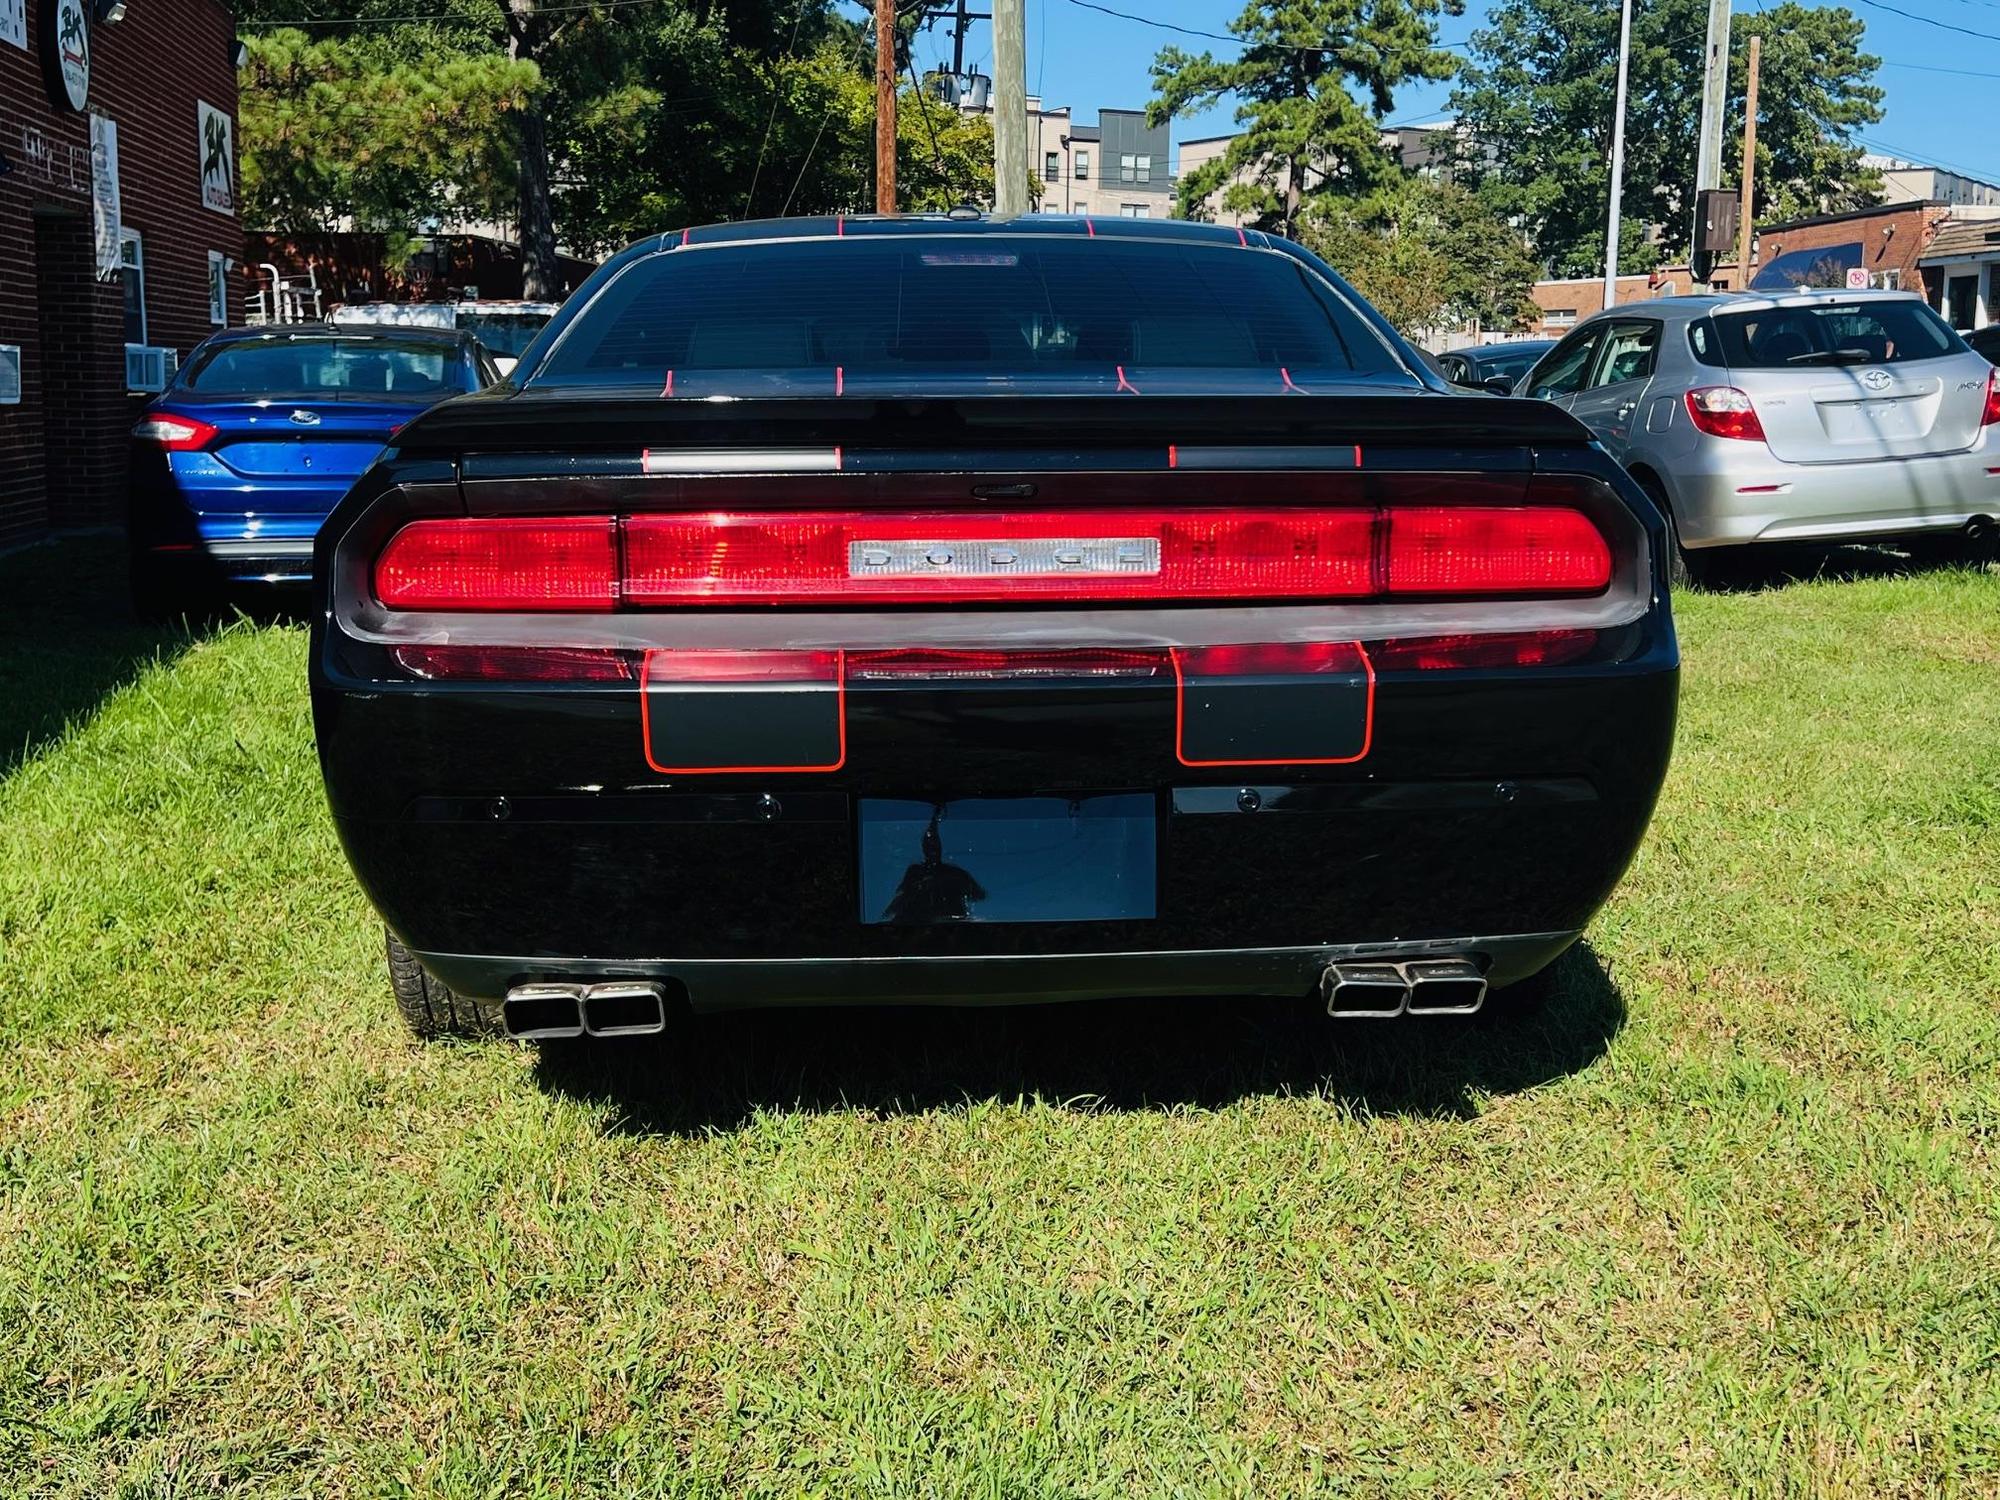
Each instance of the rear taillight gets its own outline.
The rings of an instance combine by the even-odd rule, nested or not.
[[[213,425],[187,416],[156,414],[138,422],[130,434],[135,440],[153,445],[168,451],[190,451],[202,448],[217,435],[218,429]]]
[[[619,577],[616,528],[611,517],[509,518],[422,520],[408,524],[395,534],[375,565],[377,597],[389,608],[410,610],[525,611],[609,611],[619,600]]]
[[[443,518],[412,521],[392,538],[376,566],[376,595],[389,608],[416,610],[602,610],[616,607],[931,604],[995,602],[1362,600],[1395,596],[1550,596],[1600,593],[1612,578],[1611,547],[1584,512],[1562,505],[1454,506],[1392,505],[1375,507],[1263,507],[989,513],[715,512],[560,518]]]
[[[401,645],[393,650],[398,664],[412,676],[423,679],[525,682],[630,682],[638,679],[640,655],[635,652],[596,648],[451,645]]]
[[[1729,439],[1761,442],[1766,440],[1764,429],[1749,395],[1736,387],[1714,386],[1691,389],[1685,395],[1685,402],[1690,418],[1698,430],[1709,435]]]
[[[1562,665],[1586,657],[1596,645],[1597,631],[1586,629],[1554,629],[1538,631],[1467,634],[1393,639],[1370,645],[1370,655],[1379,669],[1437,671]]]
[[[1981,421],[1982,427],[2000,424],[2000,367],[1989,373]]]

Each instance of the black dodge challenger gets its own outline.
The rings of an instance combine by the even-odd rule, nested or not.
[[[444,404],[409,424],[318,534],[311,674],[320,756],[340,837],[389,930],[389,971],[402,1010],[422,1034],[501,1028],[519,1038],[649,1033],[677,1010],[808,1003],[1026,1001],[1115,994],[1320,994],[1335,1016],[1465,1013],[1547,967],[1610,894],[1641,839],[1671,752],[1679,658],[1662,576],[1663,520],[1578,423],[1546,404],[1453,394],[1335,273],[1297,245],[1255,232],[1176,222],[950,216],[755,222],[677,232],[630,247],[597,272],[527,351],[509,384]]]

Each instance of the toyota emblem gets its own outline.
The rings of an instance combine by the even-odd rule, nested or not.
[[[1892,377],[1886,370],[1872,369],[1867,371],[1860,377],[1863,384],[1869,389],[1875,391],[1886,390],[1892,383]]]

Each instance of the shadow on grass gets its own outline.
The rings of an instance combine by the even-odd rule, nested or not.
[[[1918,577],[1985,568],[1986,562],[1948,547],[1848,545],[1759,544],[1729,550],[1731,555],[1716,564],[1713,575],[1700,586],[1705,592],[1754,593],[1814,582],[1848,582],[1877,579]]]
[[[106,698],[156,663],[169,661],[213,631],[220,621],[213,612],[172,623],[152,623],[135,618],[127,591],[126,544],[115,534],[64,538],[0,557],[0,781],[45,748],[70,724],[93,713]],[[253,601],[253,618],[285,619],[287,600],[258,605]]]
[[[1328,1098],[1368,1113],[1453,1117],[1475,1113],[1477,1095],[1514,1093],[1572,1074],[1601,1056],[1626,1019],[1625,1002],[1599,957],[1584,943],[1557,961],[1545,1005],[1518,1009],[1503,995],[1481,1016],[1334,1022],[1305,1000],[1144,1000],[994,1008],[928,1007],[781,1010],[685,1019],[660,1038],[543,1046],[537,1066],[538,1081],[554,1093],[611,1106],[610,1130],[631,1134],[690,1134],[740,1127],[761,1110],[912,1112],[954,1108],[970,1101],[1040,1099],[1081,1109],[1136,1110],[1219,1107],[1249,1096],[1306,1095]]]

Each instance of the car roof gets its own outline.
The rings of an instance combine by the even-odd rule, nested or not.
[[[1849,304],[1865,301],[1922,301],[1914,292],[1881,289],[1796,288],[1737,291],[1657,297],[1626,303],[1591,313],[1577,323],[1579,327],[1611,317],[1653,316],[1690,320],[1717,312],[1762,311],[1784,307],[1808,307],[1823,303]]]
[[[1480,355],[1527,351],[1550,346],[1557,341],[1548,337],[1519,340],[1493,341],[1455,348],[1445,352],[1460,355]]]
[[[216,344],[299,337],[363,341],[380,338],[393,338],[399,341],[426,340],[442,344],[455,344],[473,340],[473,335],[464,330],[378,324],[287,323],[246,326],[220,331],[204,342]]]
[[[1271,248],[1283,242],[1261,231],[1175,219],[1140,219],[1117,216],[1041,213],[1002,217],[968,209],[945,212],[884,215],[834,215],[755,220],[695,226],[651,236],[629,247],[632,252],[733,243],[779,242],[854,237],[1028,235],[1034,236],[1138,239]]]

